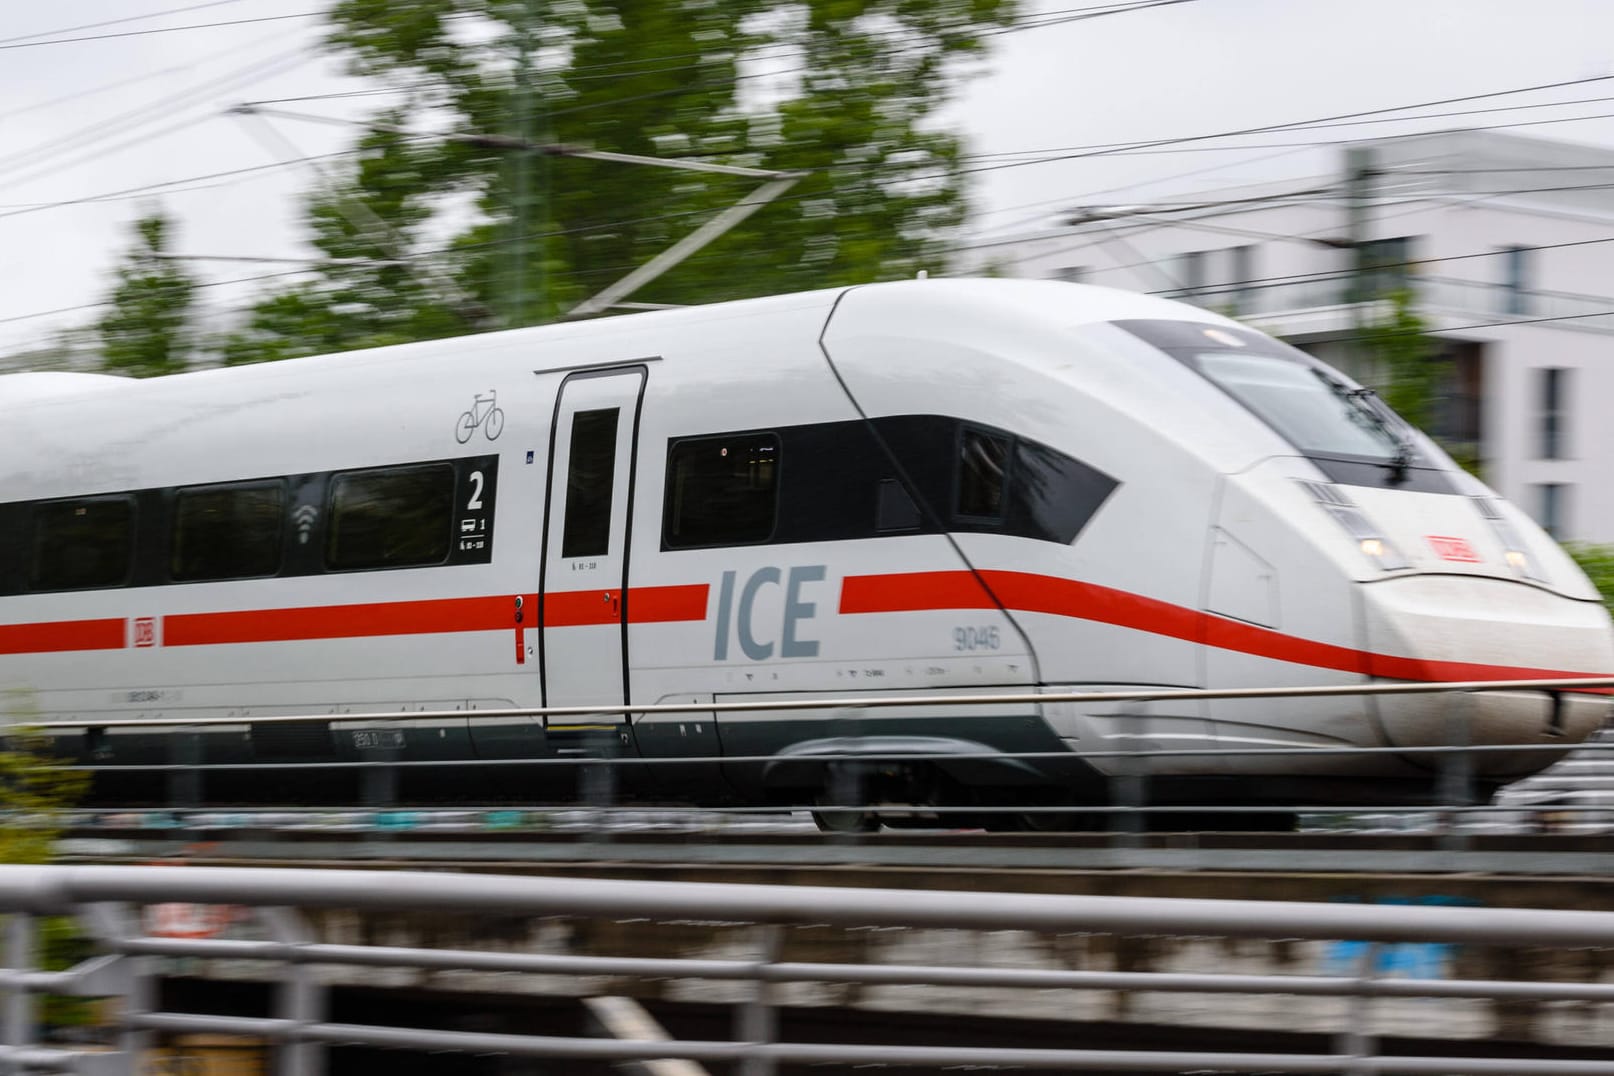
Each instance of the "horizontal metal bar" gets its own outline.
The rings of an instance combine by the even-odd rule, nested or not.
[[[1175,700],[1230,699],[1266,699],[1534,690],[1583,692],[1614,687],[1614,677],[1330,685],[1303,687],[1217,689],[1173,689],[1109,692],[1066,692],[759,700],[734,702],[604,705],[473,710],[410,711],[214,717],[174,717],[165,710],[160,718],[82,718],[73,720],[17,723],[30,730],[105,728],[128,726],[198,727],[213,724],[239,724],[245,720],[257,725],[338,720],[379,722],[524,717],[569,717],[606,714],[643,715],[916,707],[1002,705],[1040,705],[1050,703],[1118,703]]]
[[[109,947],[124,954],[357,966],[559,975],[694,979],[718,981],[816,982],[1016,989],[1120,990],[1141,992],[1490,999],[1495,998],[1570,1001],[1614,1001],[1614,984],[1460,980],[1374,979],[1344,976],[1190,974],[795,962],[759,965],[756,961],[556,955],[320,944],[294,945],[240,940],[142,938],[114,942]]]
[[[766,923],[1242,937],[1614,947],[1614,913],[1501,908],[1385,907],[1278,902],[858,889],[811,886],[776,886],[405,871],[388,872],[383,886],[374,870],[289,871],[259,868],[4,865],[0,867],[0,909],[60,913],[84,903],[118,901],[405,910],[423,908],[472,913],[503,912],[524,915]]]
[[[309,1024],[248,1018],[152,1013],[131,1016],[132,1025],[158,1030],[257,1034],[280,1041],[320,1042],[393,1048],[626,1061],[672,1058],[704,1062],[728,1062],[752,1058],[797,1065],[918,1065],[963,1069],[971,1067],[1127,1072],[1250,1071],[1297,1073],[1369,1073],[1447,1076],[1454,1072],[1490,1076],[1607,1076],[1608,1061],[1461,1057],[1403,1057],[1221,1052],[1091,1050],[758,1043],[686,1040],[668,1042],[527,1036],[322,1023]]]

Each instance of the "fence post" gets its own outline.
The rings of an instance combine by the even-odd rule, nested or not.
[[[275,1017],[296,1025],[286,1040],[276,1047],[275,1076],[324,1076],[326,1060],[325,1044],[302,1040],[300,1030],[304,1026],[325,1021],[326,988],[318,981],[316,968],[292,958],[289,952],[285,959],[275,1004]],[[289,949],[309,943],[313,939],[304,919],[296,909],[284,907],[265,907],[261,912],[275,942]]]
[[[1460,811],[1449,809],[1465,807],[1473,803],[1473,759],[1469,749],[1472,740],[1470,719],[1473,710],[1471,693],[1460,693],[1449,700],[1446,709],[1446,746],[1453,749],[1441,755],[1440,776],[1440,801],[1443,808],[1439,842],[1443,849],[1460,850],[1469,846],[1469,834],[1459,826],[1463,817]]]
[[[398,771],[392,763],[398,758],[401,750],[397,747],[377,742],[360,749],[359,754],[365,765],[361,771],[361,801],[365,807],[379,809],[395,806],[398,796]]]
[[[6,1047],[15,1049],[32,1045],[35,1033],[34,999],[22,981],[24,974],[33,970],[35,921],[32,914],[14,911],[8,918],[5,930],[5,964],[12,981],[4,988],[4,1006],[0,1013],[0,1035]],[[23,1072],[23,1066],[8,1059],[0,1065],[0,1072]]]
[[[1376,1050],[1375,1038],[1369,1031],[1372,998],[1361,986],[1372,981],[1381,950],[1381,942],[1365,942],[1358,961],[1356,977],[1358,989],[1348,997],[1349,1013],[1345,1030],[1337,1037],[1337,1051],[1349,1060],[1348,1068],[1342,1070],[1349,1076],[1372,1076],[1377,1070],[1368,1059]]]
[[[195,808],[203,803],[202,736],[200,730],[192,727],[183,727],[172,732],[167,736],[169,761],[175,768],[170,770],[167,783],[169,806],[173,808]]]
[[[773,1002],[774,985],[762,974],[766,968],[777,962],[782,948],[783,928],[777,925],[759,927],[760,941],[758,957],[755,964],[754,994],[741,1008],[738,1015],[737,1039],[748,1044],[772,1044],[777,1040],[777,1011]],[[770,1058],[752,1056],[742,1060],[738,1070],[738,1076],[775,1076],[776,1063]]]
[[[1117,759],[1111,782],[1111,806],[1123,809],[1111,812],[1112,822],[1110,827],[1113,844],[1124,847],[1137,847],[1140,843],[1146,820],[1141,808],[1147,804],[1148,761],[1138,754],[1143,748],[1137,745],[1146,741],[1148,718],[1146,704],[1133,700],[1122,704],[1123,729],[1128,746],[1126,755]]]
[[[154,1011],[158,1000],[156,978],[159,968],[159,958],[124,954],[122,943],[145,935],[139,910],[122,903],[97,903],[83,909],[83,923],[100,948],[119,955],[129,969],[129,983],[122,1007],[122,1024],[118,1031],[117,1050],[127,1059],[129,1072],[141,1072],[139,1065],[153,1046],[155,1035],[150,1031],[135,1026],[135,1019]]]

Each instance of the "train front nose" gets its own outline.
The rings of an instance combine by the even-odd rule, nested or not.
[[[1570,599],[1541,588],[1502,579],[1470,576],[1416,575],[1379,581],[1362,587],[1363,632],[1372,674],[1382,680],[1437,681],[1532,679],[1610,675],[1614,670],[1614,635],[1601,604]],[[1608,714],[1609,699],[1599,694],[1565,693],[1556,701],[1544,691],[1517,690],[1481,693],[1466,697],[1441,694],[1379,697],[1373,702],[1386,744],[1397,746],[1435,746],[1465,740],[1474,745],[1540,745],[1535,751],[1484,751],[1473,756],[1473,774],[1491,783],[1522,777],[1549,764],[1561,753],[1540,748],[1574,746],[1597,728]],[[1419,755],[1409,759],[1421,768],[1437,769],[1438,759]]]

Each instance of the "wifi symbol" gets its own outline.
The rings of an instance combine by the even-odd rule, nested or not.
[[[299,544],[307,544],[312,527],[319,514],[318,509],[311,505],[305,504],[296,509],[293,514],[293,519],[297,527]]]

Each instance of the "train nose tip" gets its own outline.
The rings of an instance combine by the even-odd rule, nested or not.
[[[1425,681],[1527,680],[1611,675],[1614,670],[1614,631],[1601,604],[1570,599],[1535,586],[1505,580],[1457,576],[1409,576],[1365,585],[1361,609],[1370,673],[1380,679]],[[1608,697],[1581,693],[1561,694],[1522,689],[1491,691],[1465,696],[1433,695],[1382,697],[1374,701],[1386,743],[1397,746],[1484,745],[1529,745],[1521,752],[1487,752],[1474,757],[1475,773],[1502,779],[1534,772],[1558,757],[1549,747],[1568,747],[1588,737],[1608,715]]]

